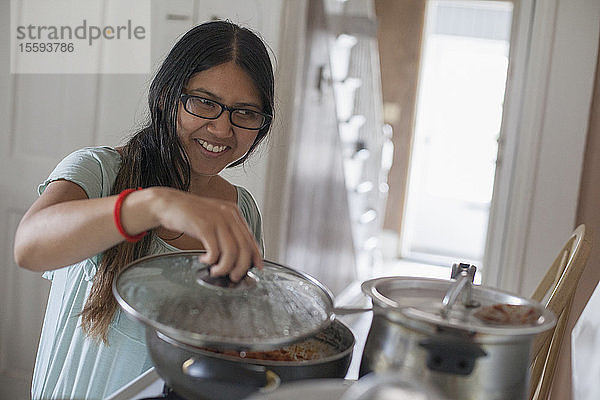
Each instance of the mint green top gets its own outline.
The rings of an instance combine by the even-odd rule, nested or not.
[[[32,399],[104,399],[146,371],[153,366],[146,349],[144,325],[131,319],[119,308],[109,327],[107,345],[89,338],[82,331],[80,313],[90,292],[100,254],[72,265],[44,273],[43,276],[52,282],[35,364],[32,385]],[[109,196],[121,162],[120,154],[111,147],[88,147],[74,152],[63,159],[49,176],[37,189],[40,195],[51,181],[63,179],[76,183],[85,190],[90,199]],[[262,232],[260,212],[251,194],[243,187],[236,187],[238,195],[237,203],[262,250]],[[151,248],[152,255],[178,250],[155,236]]]

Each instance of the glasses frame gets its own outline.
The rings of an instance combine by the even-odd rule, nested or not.
[[[205,97],[188,94],[184,93],[180,95],[180,101],[182,102],[184,110],[188,113],[196,117],[204,119],[213,120],[218,119],[222,115],[224,111],[229,111],[229,121],[232,125],[242,129],[251,130],[261,130],[271,122],[272,116],[268,114],[253,110],[248,108],[238,107],[230,107],[217,101]],[[197,98],[208,101],[220,106],[221,110],[216,116],[212,117],[207,117],[196,114],[187,109],[187,103],[189,98]],[[263,116],[264,118],[263,124],[257,128],[250,128],[238,125],[232,119],[233,112],[238,110],[244,110],[251,111],[258,114]]]

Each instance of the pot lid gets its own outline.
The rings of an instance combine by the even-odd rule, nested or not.
[[[208,265],[198,261],[202,251],[187,251],[146,257],[132,263],[113,280],[113,292],[120,306],[130,315],[175,340],[193,346],[209,346],[229,348],[267,350],[295,341],[315,333],[331,323],[332,318],[332,294],[311,276],[265,260],[263,269],[251,268],[244,279],[237,285],[225,278],[211,279]]]
[[[415,327],[430,330],[443,327],[478,333],[509,336],[534,335],[551,328],[556,324],[556,316],[539,303],[501,290],[475,285],[470,286],[470,301],[468,305],[461,301],[457,301],[449,308],[445,308],[443,302],[450,289],[456,285],[456,281],[439,279],[417,278],[390,277],[370,280],[362,284],[362,291],[372,298],[374,305],[390,311],[389,316],[401,323],[408,323]]]

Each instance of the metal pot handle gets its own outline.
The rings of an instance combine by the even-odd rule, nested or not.
[[[204,358],[199,361],[192,357],[185,361],[182,365],[182,372],[186,375],[194,379],[205,380],[213,382],[221,382],[244,386],[254,387],[263,391],[269,391],[279,386],[280,380],[278,375],[264,366],[244,363],[223,363],[221,359],[216,361],[209,358]]]
[[[463,296],[462,304],[466,307],[476,307],[480,304],[472,300],[471,291],[476,271],[476,266],[464,263],[456,263],[452,265],[451,279],[455,279],[455,281],[449,288],[442,301],[441,315],[446,319],[453,305],[461,293]]]

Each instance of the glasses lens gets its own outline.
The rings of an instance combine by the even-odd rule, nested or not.
[[[217,103],[210,100],[198,97],[188,97],[186,103],[186,110],[191,113],[198,116],[205,118],[214,118],[218,116],[221,112],[221,106]]]
[[[231,119],[232,123],[240,127],[248,129],[260,129],[264,124],[265,120],[265,116],[257,112],[251,110],[245,109],[235,109],[231,114]]]

